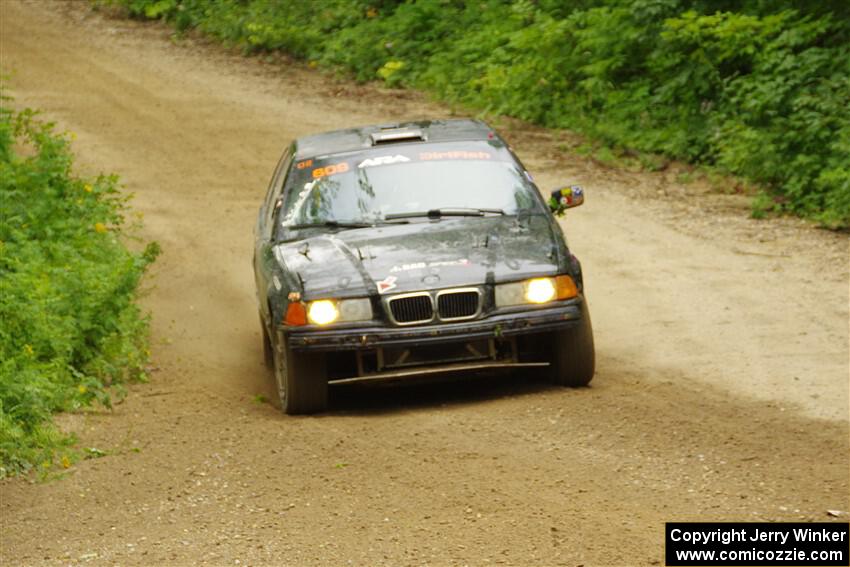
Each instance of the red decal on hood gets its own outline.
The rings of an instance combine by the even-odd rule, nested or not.
[[[382,294],[395,288],[396,286],[397,277],[393,276],[389,276],[381,281],[377,282],[377,285],[379,294]]]

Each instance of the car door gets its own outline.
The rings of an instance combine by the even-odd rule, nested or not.
[[[255,246],[253,263],[254,267],[258,305],[264,317],[268,317],[268,284],[274,259],[272,251],[276,214],[281,202],[281,196],[288,172],[292,163],[293,147],[289,146],[284,152],[275,170],[268,188],[266,196],[259,210],[255,230]]]

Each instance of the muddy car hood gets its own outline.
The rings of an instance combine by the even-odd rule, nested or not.
[[[472,285],[520,279],[526,276],[557,273],[559,253],[549,220],[540,214],[519,220],[515,217],[465,217],[426,222],[413,221],[409,224],[390,225],[325,233],[296,241],[279,244],[275,248],[275,256],[282,269],[291,272],[302,282],[305,299],[327,296],[339,297],[403,292],[427,289]]]

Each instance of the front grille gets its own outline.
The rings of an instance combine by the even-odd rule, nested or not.
[[[403,296],[388,299],[393,318],[398,324],[405,324],[430,321],[433,317],[433,306],[431,298],[427,293]]]
[[[479,306],[479,293],[475,290],[466,290],[462,291],[440,293],[437,298],[438,313],[442,320],[448,320],[473,317],[477,314]]]

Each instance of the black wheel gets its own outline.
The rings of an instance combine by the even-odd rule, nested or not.
[[[550,372],[549,377],[551,382],[560,385],[572,387],[580,387],[588,385],[592,380],[595,370],[595,355],[592,325],[586,302],[582,303],[582,319],[577,325],[562,331],[558,331],[553,334],[549,352]]]
[[[274,368],[274,363],[273,348],[261,314],[260,321],[262,338],[264,362],[267,368],[272,369]]]
[[[291,351],[288,347],[282,332],[278,331],[273,347],[274,369],[274,374],[280,401],[280,409],[286,414],[305,414],[321,412],[326,409],[328,388],[326,368],[324,355],[311,353],[299,353]]]

